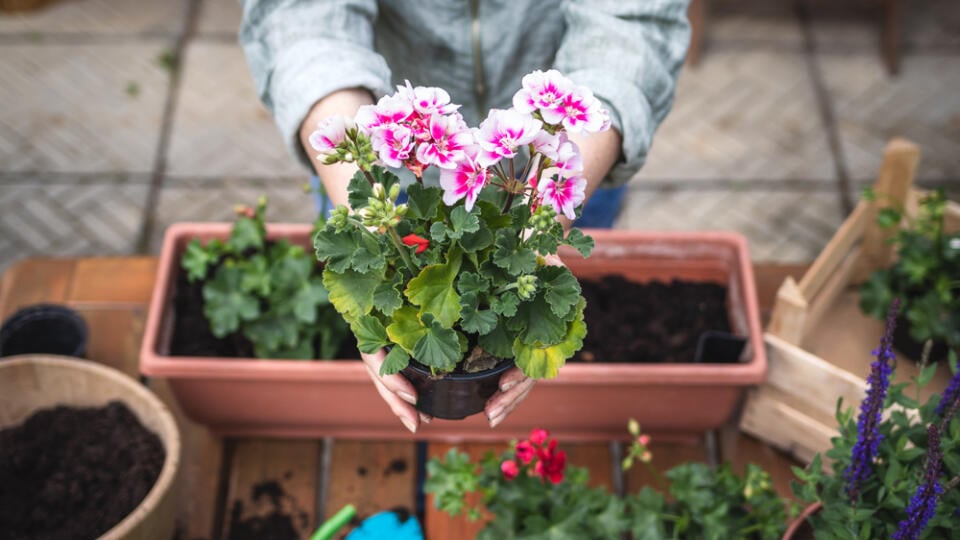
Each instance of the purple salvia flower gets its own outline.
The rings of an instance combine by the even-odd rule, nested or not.
[[[936,412],[937,416],[943,416],[947,411],[950,406],[960,398],[960,370],[959,370],[953,377],[945,390],[937,407]]]
[[[928,438],[927,461],[922,482],[918,487],[907,508],[907,518],[899,522],[898,529],[892,536],[893,540],[917,540],[924,530],[929,520],[934,516],[939,496],[944,492],[939,480],[942,468],[942,460],[943,456],[940,444],[940,431],[938,426],[934,424],[928,428]]]
[[[900,300],[894,299],[888,312],[885,329],[879,348],[872,352],[877,358],[871,365],[871,371],[867,381],[867,394],[860,407],[860,414],[858,418],[858,437],[852,451],[851,461],[846,471],[847,493],[851,500],[855,502],[860,486],[869,476],[882,436],[879,432],[883,406],[890,380],[892,369],[891,361],[894,357],[892,350],[892,342]]]

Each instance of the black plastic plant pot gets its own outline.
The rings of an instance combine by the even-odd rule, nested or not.
[[[918,363],[921,361],[925,343],[916,340],[911,336],[909,331],[910,323],[906,318],[901,316],[897,320],[892,342],[894,349],[913,362]],[[946,342],[942,341],[934,341],[930,353],[928,360],[929,364],[937,363],[945,359],[948,354],[948,348]]]
[[[88,338],[88,328],[84,319],[75,311],[65,306],[52,304],[37,304],[20,309],[7,319],[0,328],[0,357],[12,356],[22,354],[49,354],[78,357],[85,357]]]
[[[433,376],[429,368],[412,360],[401,372],[414,386],[418,394],[417,408],[424,413],[436,418],[452,420],[460,420],[482,411],[490,397],[498,390],[501,375],[515,365],[512,360],[506,360],[492,369],[475,373],[450,373],[438,378]]]

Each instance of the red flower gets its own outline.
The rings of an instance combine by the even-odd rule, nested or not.
[[[565,452],[556,450],[557,440],[552,440],[547,447],[538,449],[537,452],[539,459],[535,466],[535,473],[554,484],[561,482],[564,477],[566,458]]]
[[[506,460],[501,465],[501,470],[505,479],[509,481],[515,478],[519,473],[519,468],[516,462],[511,460]]]
[[[415,234],[409,234],[402,238],[403,243],[408,246],[417,246],[415,253],[420,254],[424,251],[429,247],[429,240]]]
[[[545,442],[549,435],[548,431],[540,428],[536,428],[531,431],[529,441],[535,445],[541,445]]]
[[[529,464],[535,456],[535,450],[530,441],[522,441],[516,444],[516,457],[524,464]]]

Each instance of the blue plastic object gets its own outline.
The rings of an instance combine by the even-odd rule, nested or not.
[[[395,511],[386,511],[371,516],[363,521],[360,526],[356,528],[346,536],[346,540],[423,540],[424,536],[418,520],[414,516],[404,513],[403,515]]]

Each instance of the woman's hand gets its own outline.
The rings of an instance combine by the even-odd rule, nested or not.
[[[404,377],[398,374],[381,376],[380,369],[386,355],[385,351],[382,349],[374,354],[361,354],[362,359],[375,386],[382,398],[407,429],[416,434],[421,422],[428,423],[432,420],[430,416],[418,411],[415,407],[417,400],[417,394],[412,384]]]

